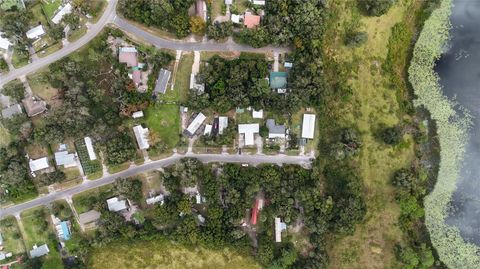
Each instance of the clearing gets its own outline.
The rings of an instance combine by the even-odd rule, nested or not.
[[[178,269],[182,268],[200,269],[215,268],[220,269],[224,268],[249,269],[262,268],[251,258],[245,257],[229,249],[224,249],[220,251],[209,250],[202,247],[197,247],[192,250],[183,247],[163,240],[156,240],[154,241],[137,241],[133,243],[120,242],[111,244],[106,247],[94,250],[91,255],[87,267],[92,269],[109,268],[123,269],[130,268],[163,268]]]
[[[393,246],[397,243],[402,242],[403,235],[397,224],[400,210],[394,198],[394,189],[390,184],[390,178],[397,169],[409,166],[414,157],[413,144],[411,137],[406,137],[410,142],[407,148],[393,148],[377,141],[374,137],[373,133],[381,123],[392,126],[403,120],[408,120],[408,116],[402,115],[396,97],[396,91],[388,88],[389,78],[382,70],[382,64],[385,60],[388,50],[387,46],[393,25],[403,20],[412,1],[397,1],[387,14],[379,17],[366,17],[359,14],[355,7],[354,1],[332,0],[331,6],[338,17],[334,25],[343,25],[342,30],[335,29],[329,32],[327,55],[338,60],[342,66],[353,68],[349,82],[353,90],[352,106],[345,108],[340,113],[347,125],[356,124],[360,132],[363,145],[358,165],[364,183],[367,212],[364,222],[358,225],[354,234],[338,240],[332,244],[329,254],[331,263],[329,268],[399,268],[395,258]],[[355,49],[347,48],[343,45],[343,35],[348,24],[356,19],[358,19],[358,30],[368,32],[368,41],[360,47]]]
[[[192,71],[193,59],[193,53],[182,53],[182,56],[178,66],[177,71],[175,75],[175,79],[174,83],[175,83],[173,91],[167,88],[166,94],[159,99],[169,102],[177,102],[184,103],[187,101],[190,84],[190,76]]]
[[[145,119],[146,123],[146,126],[155,132],[159,135],[161,141],[166,144],[170,148],[174,148],[178,144],[180,137],[180,110],[178,105],[172,105],[152,104],[146,111]]]
[[[21,234],[16,219],[11,216],[0,220],[0,232],[3,238],[3,243],[4,251],[8,252],[12,252],[14,255],[24,253],[25,251],[25,247],[23,241],[21,238]]]

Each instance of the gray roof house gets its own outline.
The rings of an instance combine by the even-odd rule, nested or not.
[[[22,101],[23,105],[28,116],[31,117],[35,116],[44,112],[47,110],[46,103],[45,101],[41,100],[38,98],[31,95],[30,95],[23,99]]]
[[[156,83],[155,89],[154,90],[154,94],[158,94],[160,93],[165,94],[167,87],[167,85],[171,75],[171,72],[168,70],[162,68],[159,73]]]
[[[15,104],[2,110],[1,113],[3,118],[5,119],[9,119],[18,114],[24,113],[23,112],[21,107],[19,104]]]
[[[81,225],[85,225],[93,223],[95,223],[100,219],[101,215],[101,213],[97,211],[93,210],[91,210],[84,213],[80,214],[79,215],[79,221]]]
[[[30,254],[31,258],[40,257],[45,255],[49,253],[49,249],[47,245],[45,244],[42,245],[38,247],[35,244],[32,250],[30,250]]]
[[[58,152],[55,152],[54,157],[55,155],[55,161],[58,167],[59,166],[64,166],[64,168],[67,168],[76,166],[75,156],[76,155],[72,153],[68,153],[68,151],[62,151]]]
[[[286,130],[285,125],[276,125],[274,119],[267,119],[266,125],[269,130],[269,138],[285,138],[285,136]]]

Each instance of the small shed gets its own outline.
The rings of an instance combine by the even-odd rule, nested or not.
[[[92,139],[89,137],[85,137],[84,140],[87,150],[89,158],[92,161],[97,159],[96,156],[96,154],[93,147]]]

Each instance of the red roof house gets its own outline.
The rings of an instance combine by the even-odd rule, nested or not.
[[[254,28],[259,25],[260,25],[260,21],[261,17],[258,15],[254,15],[248,12],[246,12],[244,18],[244,24],[247,28],[252,29],[250,28]]]

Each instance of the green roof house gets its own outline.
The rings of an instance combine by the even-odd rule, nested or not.
[[[287,85],[287,73],[285,72],[271,72],[270,75],[270,87],[273,89],[285,89]]]

